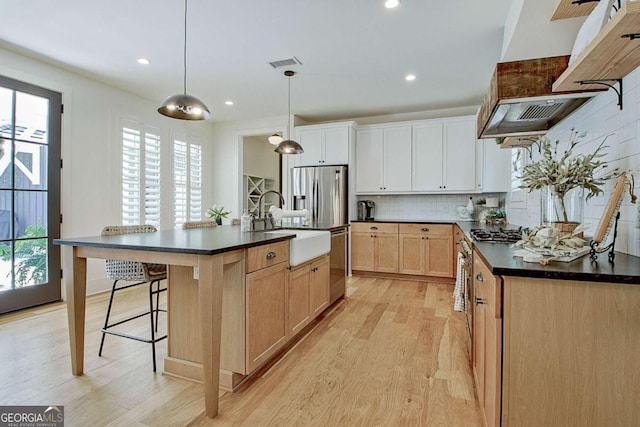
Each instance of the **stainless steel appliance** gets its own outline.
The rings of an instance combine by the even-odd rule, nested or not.
[[[345,295],[346,287],[347,250],[347,228],[346,226],[338,230],[333,230],[331,233],[330,271],[330,304],[332,304],[341,297]]]
[[[347,165],[343,166],[325,166],[297,167],[293,168],[293,203],[294,209],[308,209],[311,214],[311,218],[314,223],[325,225],[343,225],[348,223],[348,190]]]
[[[358,220],[374,220],[375,210],[375,202],[371,200],[362,200],[358,202]]]

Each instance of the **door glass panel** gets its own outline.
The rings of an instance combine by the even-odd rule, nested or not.
[[[61,94],[0,76],[0,314],[60,299],[59,249],[51,244],[51,239],[59,237],[59,223],[60,207],[59,200],[60,128]]]
[[[27,141],[47,144],[47,136],[49,103],[48,99],[20,92],[16,92],[16,130],[15,139],[19,141]]]
[[[0,292],[7,291],[13,288],[12,283],[12,245],[11,241],[2,241],[0,244]]]

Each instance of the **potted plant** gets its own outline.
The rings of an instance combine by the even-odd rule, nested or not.
[[[213,218],[216,222],[218,225],[222,225],[222,218],[226,218],[230,213],[230,211],[226,211],[224,210],[224,206],[216,204],[215,203],[212,207],[207,210],[207,214],[209,218]]]
[[[522,183],[519,187],[530,191],[541,190],[541,222],[548,225],[552,225],[564,232],[570,232],[582,222],[582,208],[585,190],[587,192],[586,200],[603,193],[602,187],[607,180],[619,175],[618,168],[605,173],[607,162],[601,159],[606,155],[605,138],[592,154],[574,154],[573,150],[578,146],[586,134],[572,129],[568,148],[559,155],[558,148],[560,141],[556,140],[554,144],[545,136],[540,137],[537,142],[540,146],[542,158],[525,166],[521,175]]]

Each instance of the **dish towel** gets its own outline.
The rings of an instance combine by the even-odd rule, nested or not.
[[[465,291],[466,273],[464,269],[465,257],[462,253],[459,252],[457,262],[457,273],[455,285],[453,294],[454,300],[454,310],[461,312],[466,312],[465,301]]]

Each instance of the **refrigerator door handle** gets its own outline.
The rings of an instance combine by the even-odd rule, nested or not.
[[[318,219],[318,212],[320,211],[321,207],[319,206],[320,200],[319,201],[318,180],[316,176],[313,181],[313,204],[314,204],[312,212],[312,219],[315,223]]]

